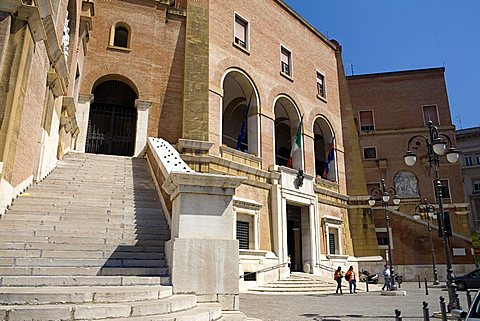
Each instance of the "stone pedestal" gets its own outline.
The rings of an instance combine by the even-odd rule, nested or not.
[[[241,177],[207,174],[172,172],[162,187],[169,193],[172,204],[171,238],[166,245],[166,254],[171,272],[171,276],[174,293],[196,293],[200,302],[216,301],[222,304],[222,310],[238,310],[239,278],[239,253],[238,242],[234,237],[234,228],[233,197],[235,190],[245,179]]]

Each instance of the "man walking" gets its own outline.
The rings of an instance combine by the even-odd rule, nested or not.
[[[382,274],[382,275],[384,278],[384,284],[382,288],[382,291],[384,291],[386,287],[387,291],[391,290],[390,289],[390,270],[387,264],[385,264],[384,267]]]

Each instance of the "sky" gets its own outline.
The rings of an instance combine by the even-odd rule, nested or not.
[[[347,75],[352,75],[352,66],[355,75],[382,72],[438,67],[444,66],[452,120],[457,129],[480,126],[480,0],[284,0],[288,4],[328,38],[338,40],[343,48],[343,60]]]

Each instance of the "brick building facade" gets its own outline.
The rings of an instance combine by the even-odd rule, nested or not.
[[[405,163],[403,157],[408,149],[409,139],[415,135],[428,136],[427,121],[432,121],[439,131],[449,136],[455,146],[455,129],[451,121],[449,105],[444,76],[444,68],[427,69],[352,76],[347,77],[348,86],[358,134],[368,193],[379,187],[381,179],[385,179],[387,185],[395,188],[401,200],[399,207],[390,212],[390,222],[394,264],[400,266],[400,274],[408,275],[424,274],[432,278],[425,265],[431,264],[431,253],[428,233],[425,222],[413,220],[413,215],[421,201],[425,199],[431,204],[436,204],[433,181],[434,173],[429,163],[425,144],[419,146],[417,154],[418,160],[415,166],[409,168]],[[459,164],[450,164],[443,156],[440,167],[440,174],[444,207],[449,212],[454,234],[452,238],[452,248],[458,248],[454,251],[453,262],[462,271],[461,265],[473,262],[471,250],[470,230],[467,205],[465,200],[463,183]],[[386,256],[386,234],[384,213],[380,208],[374,208],[371,214],[374,218],[381,255]],[[442,239],[436,236],[436,229],[434,228],[434,247],[438,262],[443,263],[445,259]]]
[[[381,172],[390,186],[402,167],[402,158],[408,137],[423,130],[422,106],[434,106],[441,130],[453,135],[442,69],[344,78],[340,44],[326,38],[281,0],[263,1],[229,1],[111,0],[83,1],[49,1],[28,5],[13,0],[0,4],[0,71],[3,88],[0,92],[2,123],[0,130],[1,174],[1,205],[4,209],[27,185],[40,180],[56,166],[57,160],[70,151],[143,157],[148,137],[160,137],[175,145],[186,163],[197,172],[240,176],[248,178],[237,190],[234,200],[235,221],[240,247],[240,274],[275,265],[282,267],[258,276],[259,284],[289,274],[285,265],[290,255],[293,270],[331,277],[331,266],[358,266],[370,261],[369,267],[383,265],[374,231],[380,224],[367,205],[369,187],[379,182]],[[458,165],[442,165],[442,174],[447,180],[451,197],[447,201],[457,236],[453,246],[468,249],[468,225]],[[403,215],[392,218],[395,252],[404,265],[428,264],[421,258],[409,261],[408,248],[423,246],[423,242],[406,245],[410,229],[422,229],[420,223],[401,227]],[[400,211],[412,207],[422,196],[433,202],[433,187],[424,167],[418,165],[408,174],[418,180],[418,194],[404,196]],[[361,111],[373,111],[364,130],[357,112]],[[375,147],[375,158],[361,161],[361,156],[368,147]],[[397,121],[387,106],[392,106],[404,121],[401,125]],[[469,250],[465,256],[457,259],[459,263],[469,263]]]

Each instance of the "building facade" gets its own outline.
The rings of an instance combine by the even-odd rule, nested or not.
[[[462,152],[461,167],[466,196],[469,203],[469,206],[472,229],[478,232],[480,221],[480,142],[480,127],[473,127],[475,128],[470,128],[458,130],[455,133],[458,145]]]
[[[432,121],[440,133],[448,135],[456,147],[455,130],[451,118],[444,76],[444,68],[428,69],[350,76],[347,79],[355,121],[358,133],[367,188],[369,194],[379,188],[381,180],[385,179],[386,187],[393,187],[401,200],[400,206],[390,209],[390,235],[394,264],[400,265],[400,274],[409,275],[424,274],[431,278],[431,274],[424,271],[425,265],[431,264],[431,247],[426,223],[422,221],[414,221],[413,214],[417,211],[421,201],[426,200],[431,204],[436,204],[433,169],[430,165],[424,140],[418,138],[412,142],[417,149],[417,164],[411,168],[406,165],[403,157],[409,148],[408,143],[413,136],[418,135],[429,137],[428,122]],[[441,157],[440,174],[444,207],[448,211],[454,234],[452,238],[453,262],[461,272],[465,268],[461,265],[472,263],[471,238],[467,206],[459,163],[451,164]],[[381,256],[386,257],[387,242],[386,225],[383,210],[377,207],[372,209]],[[439,264],[445,261],[442,239],[438,237],[434,227],[433,247]],[[431,221],[432,225],[436,225],[436,221]]]

